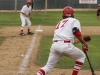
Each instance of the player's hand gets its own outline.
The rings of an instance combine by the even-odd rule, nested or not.
[[[85,54],[87,50],[88,52],[88,46],[85,42],[83,45],[82,43],[82,48],[84,52]]]
[[[25,14],[26,17],[29,17],[27,16],[29,15]]]

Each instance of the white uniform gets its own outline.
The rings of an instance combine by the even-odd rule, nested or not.
[[[27,22],[29,28],[31,25],[31,23],[28,17],[27,17],[21,13],[20,12],[20,16],[22,23],[21,27],[22,25],[24,27]],[[28,15],[31,11],[31,6],[27,7],[27,5],[24,5],[21,10],[21,12],[22,12]]]
[[[76,19],[69,17],[71,18],[67,18],[62,20],[58,23],[54,32],[54,36],[53,41],[54,42],[51,47],[50,52],[50,54],[47,62],[45,66],[40,69],[44,70],[45,74],[46,74],[51,71],[51,70],[60,59],[62,56],[66,56],[74,59],[79,62],[84,63],[85,55],[83,52],[84,51],[82,51],[73,45],[74,40],[74,36],[72,32],[72,29],[75,27],[79,28],[80,32],[81,31],[80,24],[80,22]],[[74,67],[75,70],[76,66],[79,70],[81,65],[79,66],[77,65]],[[37,75],[39,75],[42,73],[38,72]]]

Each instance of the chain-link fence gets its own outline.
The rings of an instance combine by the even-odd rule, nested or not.
[[[98,3],[99,5],[100,1],[100,0],[97,0],[97,3],[97,4],[84,4],[79,4],[79,0],[32,0],[34,3],[34,9],[37,9],[35,10],[40,9],[38,10],[43,9],[47,9],[45,8],[50,9],[60,9],[66,6],[68,6],[68,5],[73,7],[74,8],[92,8],[90,9],[94,8],[92,9],[97,8],[97,6]],[[0,0],[0,10],[19,10],[23,7],[22,6],[26,4],[26,0]]]

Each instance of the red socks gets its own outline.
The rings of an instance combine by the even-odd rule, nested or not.
[[[25,27],[21,26],[21,33],[23,33],[24,28]],[[28,32],[30,32],[30,28],[28,28]]]
[[[28,32],[30,32],[30,28],[28,28]]]
[[[77,75],[83,64],[82,62],[76,61],[74,67],[72,75]],[[45,75],[45,71],[42,69],[40,69],[37,73],[37,75]]]
[[[45,75],[45,71],[42,69],[41,68],[37,74],[38,75]]]
[[[74,64],[74,69],[72,75],[77,75],[78,72],[81,68],[83,64],[82,62],[76,61],[75,66]]]
[[[21,33],[23,33],[23,31],[24,27],[22,25],[21,27]]]

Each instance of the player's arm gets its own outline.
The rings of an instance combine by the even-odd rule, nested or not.
[[[29,16],[31,20],[32,18],[31,13],[29,11]]]
[[[86,52],[88,50],[88,46],[84,40],[80,31],[79,28],[75,27],[72,29],[72,31],[75,36],[79,41],[80,43],[81,41],[83,51]],[[75,42],[74,43],[74,44],[79,42],[77,41]]]
[[[74,44],[80,43],[80,41],[76,39],[74,40]]]
[[[73,29],[73,33],[78,40],[76,40],[75,39],[74,44],[81,42],[82,44],[86,42],[83,40],[81,32],[80,33],[79,28],[75,27]]]
[[[86,43],[87,42],[91,41],[91,37],[89,36],[84,36],[83,39]],[[80,43],[80,41],[76,39],[74,40],[74,44]]]
[[[27,17],[29,16],[23,12],[19,12],[21,13]]]
[[[24,7],[26,6],[23,6],[20,12],[21,13],[27,17],[28,17],[28,15],[24,13],[26,8]]]

